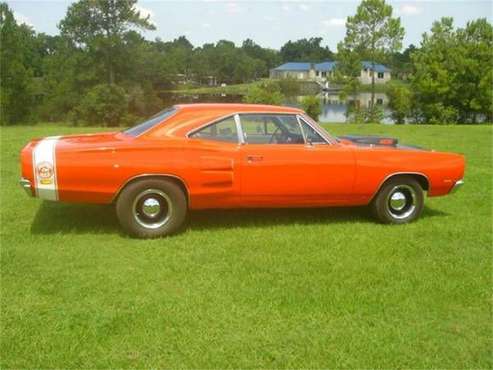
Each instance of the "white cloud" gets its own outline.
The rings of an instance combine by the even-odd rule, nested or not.
[[[153,11],[138,4],[135,4],[134,7],[135,10],[139,12],[141,17],[147,18],[148,17],[149,22],[155,25],[157,25],[156,24],[153,18],[154,18],[154,13]]]
[[[398,14],[407,15],[416,15],[421,14],[422,10],[423,9],[415,5],[409,4],[401,4],[397,12]]]
[[[291,10],[291,9],[290,5],[286,4],[282,4],[281,9],[282,11],[286,12],[290,12]]]
[[[226,4],[226,12],[229,14],[238,14],[244,12],[245,9],[238,4],[239,3],[233,2],[232,1],[227,3]]]
[[[299,9],[303,11],[308,11],[310,8],[311,7],[306,4],[302,3],[300,4],[299,5]]]
[[[322,21],[323,26],[328,27],[344,27],[346,23],[346,19],[342,18],[330,18],[330,19]]]
[[[13,15],[15,19],[18,24],[24,24],[31,27],[34,27],[30,19],[22,14],[18,12],[14,11],[13,14]]]
[[[204,28],[211,28],[211,24],[209,23],[203,23],[200,25]]]

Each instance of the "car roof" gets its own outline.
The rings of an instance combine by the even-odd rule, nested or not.
[[[258,113],[262,114],[266,113],[289,114],[303,114],[302,110],[298,108],[282,106],[255,104],[225,103],[200,103],[196,104],[181,104],[175,105],[176,111],[174,115],[150,129],[140,136],[145,137],[186,136],[187,133],[204,125],[237,113]]]
[[[293,107],[259,104],[228,103],[197,103],[193,104],[179,104],[174,106],[182,110],[215,110],[224,111],[225,113],[242,112],[277,112],[296,113],[300,113],[303,111],[301,109]]]

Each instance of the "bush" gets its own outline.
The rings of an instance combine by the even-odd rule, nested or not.
[[[301,104],[302,108],[312,119],[317,120],[318,120],[322,110],[322,106],[319,97],[312,95],[308,96],[306,96],[302,98]]]
[[[346,119],[348,123],[354,123],[358,124],[369,123],[381,123],[384,118],[384,112],[382,106],[375,104],[373,108],[371,107],[366,108],[362,106],[357,102],[352,101],[348,103],[346,114]]]
[[[382,106],[374,103],[373,107],[370,107],[365,110],[365,122],[368,123],[380,123],[383,121],[384,117],[384,111]]]
[[[301,89],[301,82],[293,78],[284,78],[277,81],[277,82],[279,86],[281,93],[288,96],[300,95]]]
[[[410,116],[411,114],[413,102],[413,95],[410,89],[405,85],[401,83],[393,82],[389,82],[387,85],[387,94],[389,98],[389,107],[391,111],[391,115],[396,124],[401,124],[405,123],[406,118]]]
[[[104,126],[119,126],[126,115],[127,115],[128,109],[127,97],[123,88],[113,84],[100,84],[91,88],[71,114],[72,120],[76,122],[81,121],[88,124],[100,124]]]
[[[262,104],[281,105],[286,97],[281,93],[279,85],[277,83],[269,82],[262,82],[258,84],[251,87],[248,91],[247,95],[244,96],[243,101],[246,103],[258,104]]]

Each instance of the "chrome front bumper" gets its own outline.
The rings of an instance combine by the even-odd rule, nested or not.
[[[32,190],[32,186],[30,181],[24,178],[21,178],[19,181],[19,182],[21,186],[26,192],[29,196],[33,196]]]
[[[456,181],[450,192],[450,193],[454,193],[460,188],[464,185],[464,180],[462,179],[457,181]]]

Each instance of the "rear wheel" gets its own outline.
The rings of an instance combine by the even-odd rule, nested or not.
[[[400,176],[391,179],[386,182],[379,191],[370,205],[372,212],[380,222],[391,224],[401,224],[411,222],[419,217],[424,207],[424,194],[420,184],[413,178],[409,176]]]
[[[116,211],[119,222],[125,231],[134,236],[142,238],[151,238],[165,236],[175,233],[183,224],[186,218],[187,212],[187,202],[186,197],[182,189],[173,181],[162,179],[149,179],[147,180],[142,180],[131,183],[123,189],[116,203]]]

